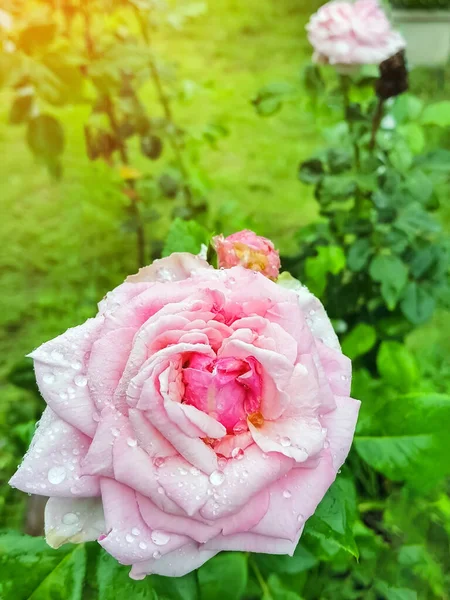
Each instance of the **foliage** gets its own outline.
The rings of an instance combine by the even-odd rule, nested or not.
[[[412,276],[412,253],[402,254],[392,238],[397,217],[384,223],[383,234],[395,250],[383,246],[373,267],[375,233],[353,228],[348,237],[329,232],[329,216],[293,236],[315,213],[310,191],[326,178],[322,194],[337,195],[336,205],[351,215],[355,190],[363,189],[365,210],[369,203],[372,216],[362,215],[363,226],[378,227],[382,206],[370,205],[376,194],[362,177],[354,181],[355,157],[347,123],[335,117],[343,105],[340,89],[326,71],[307,65],[301,81],[280,82],[310,52],[300,34],[302,14],[312,10],[314,4],[251,2],[236,10],[235,3],[218,0],[206,21],[186,30],[186,22],[203,14],[202,1],[164,11],[162,3],[153,3],[152,18],[165,21],[165,29],[152,28],[152,52],[171,107],[175,107],[182,148],[197,211],[207,197],[209,216],[196,224],[186,206],[183,183],[166,131],[159,130],[163,111],[147,76],[134,78],[131,85],[155,128],[147,135],[134,134],[126,139],[130,164],[122,171],[118,148],[111,154],[112,166],[104,161],[111,139],[104,137],[97,160],[87,163],[80,133],[86,124],[95,139],[99,129],[111,134],[107,114],[91,111],[100,94],[90,78],[81,16],[70,19],[74,44],[69,53],[65,34],[38,27],[29,34],[39,40],[55,35],[36,57],[30,39],[19,33],[41,14],[17,9],[15,31],[2,35],[27,49],[0,56],[0,79],[5,86],[11,125],[0,130],[0,141],[4,157],[5,231],[10,241],[2,263],[4,337],[1,344],[6,364],[1,370],[0,437],[0,523],[6,530],[0,540],[0,597],[5,600],[127,597],[176,600],[227,597],[272,600],[439,600],[448,598],[450,514],[445,426],[448,421],[448,355],[443,344],[449,320],[442,312],[424,326],[415,325],[408,316],[430,312],[422,289],[435,289],[427,266]],[[363,400],[354,447],[345,467],[305,530],[293,557],[221,553],[193,575],[175,580],[154,576],[137,583],[128,578],[128,567],[119,565],[94,543],[51,550],[42,540],[17,533],[30,528],[24,517],[35,499],[10,489],[7,482],[28,445],[44,403],[36,393],[30,360],[16,360],[42,341],[94,314],[96,301],[135,267],[130,233],[137,229],[128,193],[136,188],[148,238],[147,255],[159,256],[169,228],[164,253],[181,249],[197,252],[214,230],[227,232],[248,226],[276,240],[285,252],[284,265],[307,278],[307,283],[324,297],[333,281],[361,278],[371,286],[348,320],[333,318],[346,352],[356,362],[352,395]],[[423,212],[406,222],[409,245],[439,241],[438,216],[449,214],[442,200],[448,192],[448,122],[447,101],[423,104],[423,97],[444,95],[429,74],[413,71],[410,76],[421,99],[408,93],[389,105],[379,133],[375,158],[405,186]],[[118,47],[115,56],[105,56],[105,68],[138,42],[135,15],[126,2],[110,2],[111,16],[107,21],[93,11],[96,43]],[[29,122],[41,114],[57,119],[64,132],[64,155],[60,141],[41,158],[61,181],[50,185],[22,150]],[[368,164],[373,71],[364,69],[351,89],[349,110],[363,168]],[[323,131],[330,149],[302,168],[304,185],[299,202],[293,168],[300,151],[305,159],[318,139],[316,128]],[[10,67],[22,55],[37,85],[14,88],[4,80],[18,71]],[[187,56],[189,80],[174,83],[166,57]],[[407,268],[410,309],[401,300],[390,310]],[[130,52],[122,58],[133,74],[149,55]],[[365,307],[363,298],[377,298],[387,322]],[[213,150],[227,129],[222,123],[233,123],[224,153]],[[123,98],[118,84],[110,97],[121,119]],[[57,74],[57,63],[75,58],[75,69],[66,64],[67,84]],[[45,147],[46,125],[33,138],[36,148]],[[33,2],[33,6],[78,6],[79,2],[49,2]],[[311,251],[300,266],[299,245],[308,244]],[[257,110],[269,119],[257,121],[251,111],[250,98]],[[349,288],[340,310],[351,304],[352,292]],[[385,265],[394,271],[383,286]],[[266,88],[262,94],[253,93],[258,84]],[[198,159],[211,146],[206,162]],[[20,4],[6,1],[2,8]],[[317,233],[327,242],[317,244]]]
[[[355,104],[347,112],[347,121],[336,126],[334,144],[300,165],[299,177],[302,182],[315,186],[315,194],[322,220],[300,231],[297,235],[300,252],[284,261],[285,266],[322,298],[328,312],[345,334],[343,344],[350,356],[365,364],[374,372],[376,354],[382,340],[402,340],[409,331],[430,319],[437,305],[449,306],[450,290],[448,275],[449,244],[435,215],[447,192],[446,187],[450,175],[449,162],[450,154],[444,149],[433,149],[426,136],[436,134],[429,130],[445,126],[450,115],[450,104],[443,102],[424,106],[416,96],[403,95],[391,104],[376,135],[377,148],[370,150],[372,102]]]
[[[407,9],[428,10],[444,10],[450,8],[450,4],[449,0],[390,0],[391,5],[395,8]]]

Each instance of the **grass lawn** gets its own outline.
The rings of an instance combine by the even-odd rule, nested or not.
[[[209,123],[218,122],[229,130],[229,135],[220,141],[216,150],[202,146],[199,164],[207,171],[211,189],[208,195],[212,216],[227,214],[230,230],[249,222],[259,233],[271,236],[284,252],[294,248],[292,233],[317,215],[309,190],[296,181],[296,169],[300,160],[307,157],[320,141],[320,133],[313,117],[300,107],[288,106],[274,118],[263,119],[256,115],[250,101],[261,86],[279,80],[295,81],[311,54],[304,30],[308,15],[321,3],[316,0],[247,0],[214,0],[206,13],[189,23],[180,31],[164,28],[156,34],[154,43],[162,59],[168,62],[167,74],[175,73],[178,85],[189,92],[189,99],[174,101],[174,109],[178,123],[190,131]],[[119,190],[117,175],[102,163],[90,163],[85,156],[82,126],[90,111],[85,107],[73,107],[59,111],[68,136],[64,158],[65,176],[60,183],[51,182],[45,170],[35,163],[24,143],[23,130],[6,125],[7,103],[4,96],[0,105],[0,144],[1,218],[0,283],[3,292],[0,298],[0,349],[6,369],[41,342],[92,315],[97,302],[105,292],[135,269],[134,236],[123,229],[124,199]],[[150,227],[153,237],[164,238],[169,220],[163,219]],[[152,102],[152,89],[145,87],[142,96]],[[431,325],[434,336],[441,340],[443,333]]]

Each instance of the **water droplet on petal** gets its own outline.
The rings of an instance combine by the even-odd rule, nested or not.
[[[190,470],[190,473],[195,476],[198,476],[200,474],[200,470],[198,468],[194,467],[193,466]]]
[[[63,400],[67,400],[68,398],[68,394],[64,392],[61,392],[59,395],[60,399]]]
[[[62,518],[62,522],[66,525],[73,525],[77,523],[78,523],[79,519],[77,515],[74,513],[70,512],[65,514]]]
[[[155,457],[153,461],[153,464],[158,468],[162,466],[165,462],[165,461],[164,457]]]
[[[49,372],[48,372],[43,375],[43,379],[44,383],[49,384],[53,384],[55,380],[55,376],[53,373]]]
[[[147,544],[144,542],[140,542],[139,544],[139,548],[143,550],[145,550],[147,548]]]
[[[297,518],[297,520],[299,523],[304,521],[304,516],[303,514],[299,514]]]
[[[161,557],[161,553],[159,551],[155,551],[152,556],[156,560],[160,558]]]
[[[51,357],[55,362],[59,362],[63,360],[64,360],[64,356],[62,353],[55,350],[54,349],[51,353]]]
[[[134,542],[134,537],[132,535],[128,534],[127,534],[125,538],[127,542],[127,543],[131,543]]]
[[[247,470],[245,470],[242,472],[242,476],[245,478],[247,478],[249,474]]]
[[[285,436],[280,438],[280,442],[281,446],[286,447],[287,447],[291,446],[291,442],[290,438]]]
[[[132,528],[131,533],[135,536],[141,535],[140,534],[140,530],[137,528]]]
[[[291,498],[292,494],[289,490],[284,490],[283,493],[283,497],[287,499],[290,498]]]
[[[111,433],[114,437],[118,437],[120,433],[120,431],[116,428],[111,428]]]
[[[165,492],[164,488],[160,486],[157,490],[160,495],[161,493],[161,495],[165,493]]]
[[[71,365],[72,369],[77,370],[81,370],[82,366],[82,363],[79,361],[75,361],[71,363]]]
[[[231,453],[232,458],[234,458],[238,460],[241,460],[244,456],[244,452],[242,448],[237,447],[233,449]]]
[[[154,530],[151,534],[151,538],[154,544],[161,546],[166,545],[170,540],[170,536],[166,533],[163,531],[158,530]]]
[[[49,469],[48,474],[48,478],[49,482],[56,485],[57,484],[61,483],[65,480],[66,476],[66,470],[64,467],[60,466],[56,466]]]
[[[137,440],[132,438],[127,438],[127,445],[131,447],[136,447],[137,445]]]
[[[183,475],[187,475],[187,470],[181,467],[178,469],[180,474]]]
[[[74,379],[74,383],[79,387],[85,387],[87,384],[87,379],[85,376],[81,375],[77,375]]]
[[[215,486],[219,486],[224,482],[225,478],[225,476],[223,472],[217,470],[215,471],[214,471],[210,474],[209,479],[210,483]]]
[[[324,443],[324,448],[327,449],[330,447],[330,444],[328,440],[325,440]]]

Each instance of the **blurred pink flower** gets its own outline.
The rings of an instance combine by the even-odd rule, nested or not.
[[[355,3],[337,0],[324,5],[311,17],[307,26],[308,38],[314,49],[313,61],[345,66],[369,64],[378,64],[405,48],[406,42],[400,33],[392,28],[386,15],[377,0],[356,0]]]
[[[351,362],[343,353],[322,304],[298,281],[281,276],[279,284],[242,266],[217,271],[200,258],[182,252],[162,259],[113,290],[100,302],[98,315],[41,346],[32,353],[38,385],[47,405],[28,452],[10,483],[23,491],[50,497],[45,510],[46,539],[51,546],[95,540],[122,564],[132,565],[130,576],[138,580],[152,573],[178,577],[195,569],[223,549],[292,555],[305,525],[336,476],[350,449],[360,403],[350,398]]]
[[[226,237],[219,235],[213,239],[213,244],[217,252],[218,258],[218,266],[222,268],[228,268],[239,265],[260,272],[267,277],[276,280],[279,274],[280,264],[279,254],[270,240],[264,237],[256,235],[253,231],[248,230],[244,230]]]

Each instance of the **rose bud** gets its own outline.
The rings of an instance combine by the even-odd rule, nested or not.
[[[218,259],[218,266],[221,268],[228,268],[239,265],[252,270],[260,272],[267,277],[271,279],[276,280],[279,274],[280,264],[279,252],[275,248],[272,242],[268,239],[264,237],[256,235],[253,231],[248,230],[244,230],[225,237],[221,235],[213,237],[213,245],[217,253]]]

